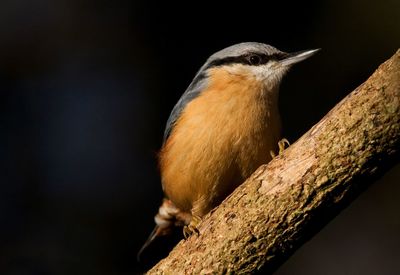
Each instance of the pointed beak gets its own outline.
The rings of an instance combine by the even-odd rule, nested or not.
[[[290,66],[294,64],[302,61],[310,57],[320,50],[321,49],[312,49],[314,50],[309,50],[301,51],[293,53],[288,53],[285,57],[284,59],[280,60],[279,64],[280,63],[283,66]]]

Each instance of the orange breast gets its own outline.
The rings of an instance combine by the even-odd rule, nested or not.
[[[271,157],[269,151],[274,150],[280,136],[280,124],[277,103],[277,91],[269,91],[258,81],[244,72],[233,74],[218,68],[209,70],[210,79],[208,88],[199,96],[187,104],[160,153],[160,165],[163,188],[167,196],[181,209],[201,217],[209,211],[234,189],[260,165],[269,161]]]

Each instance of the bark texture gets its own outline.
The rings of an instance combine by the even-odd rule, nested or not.
[[[150,270],[147,274],[244,274],[253,273],[262,268],[263,274],[273,271],[291,255],[298,247],[312,236],[362,191],[371,182],[394,165],[399,160],[400,142],[400,49],[394,56],[380,66],[368,80],[357,88],[332,109],[321,121],[314,126],[295,143],[268,164],[260,167],[247,181],[240,186],[217,208],[206,216],[199,228],[200,233],[180,242],[169,255]]]

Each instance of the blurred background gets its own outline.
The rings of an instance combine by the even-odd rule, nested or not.
[[[156,155],[161,145],[164,126],[172,108],[206,58],[214,52],[232,44],[245,41],[266,42],[284,51],[323,48],[317,55],[293,68],[284,81],[281,90],[280,105],[284,126],[284,134],[292,143],[321,118],[340,100],[360,84],[400,46],[400,0],[371,1],[360,0],[338,1],[264,1],[260,3],[221,3],[201,1],[194,3],[153,3],[149,1],[63,0],[2,0],[0,6],[0,164],[0,274],[140,274],[166,255],[181,236],[181,230],[169,238],[161,239],[144,252],[141,263],[136,263],[136,254],[154,226],[153,219],[162,197]],[[297,251],[276,273],[281,274],[393,274],[398,273],[400,258],[400,168],[398,164],[356,200],[315,237]]]

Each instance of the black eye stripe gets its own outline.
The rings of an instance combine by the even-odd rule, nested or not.
[[[250,61],[250,57],[256,55],[260,58],[260,61],[256,64],[254,64],[254,66],[265,64],[269,61],[272,60],[280,60],[284,59],[287,55],[287,54],[282,52],[280,53],[276,53],[269,55],[257,53],[250,53],[245,55],[237,56],[231,56],[219,59],[214,60],[208,64],[207,68],[209,68],[226,65],[241,64],[248,65],[252,65]]]

